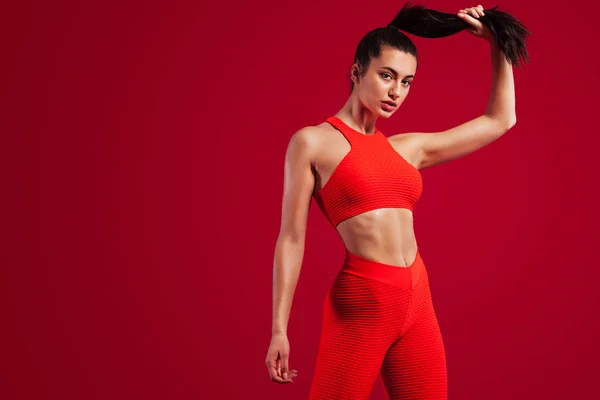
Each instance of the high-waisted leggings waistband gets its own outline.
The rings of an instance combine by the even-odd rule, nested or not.
[[[413,289],[416,285],[425,267],[424,263],[417,247],[416,259],[408,266],[395,266],[368,259],[352,253],[347,248],[342,271],[352,274],[377,280],[383,282],[406,289]]]

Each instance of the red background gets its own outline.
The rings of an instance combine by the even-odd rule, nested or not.
[[[371,29],[388,23],[405,2],[367,3],[358,1],[250,2],[55,2],[29,1],[3,5],[1,87],[3,218],[1,312],[0,398],[9,399],[305,399],[308,395],[317,349],[324,296],[343,260],[342,242],[313,202],[311,207],[305,256],[289,322],[290,366],[300,373],[291,386],[271,383],[264,362],[270,338],[273,254],[281,217],[284,153],[290,136],[301,127],[318,124],[341,108],[348,96],[348,74],[358,40]],[[597,27],[591,22],[599,5],[590,1],[559,8],[540,1],[496,3],[519,19],[533,32],[527,44],[533,62],[515,70],[517,124],[503,138],[459,160],[422,171],[425,191],[415,210],[415,229],[421,253],[428,267],[434,302],[447,351],[450,399],[554,399],[595,398],[598,354],[598,222]],[[377,123],[384,134],[444,130],[482,114],[487,103],[491,74],[488,44],[465,32],[441,40],[412,37],[419,50],[419,70],[406,101],[391,119]],[[475,5],[456,1],[425,1],[426,6],[448,12]],[[379,383],[370,398],[384,399]]]

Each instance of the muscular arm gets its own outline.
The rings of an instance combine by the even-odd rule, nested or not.
[[[495,141],[515,125],[516,121],[514,81],[512,67],[504,57],[496,45],[491,42],[492,78],[492,84],[489,98],[485,113],[462,124],[442,132],[426,133],[414,133],[395,135],[390,136],[390,142],[404,146],[411,150],[410,155],[418,169],[422,169],[441,164],[467,155]]]
[[[301,129],[291,136],[286,153],[284,169],[284,183],[280,232],[276,244],[273,269],[273,310],[272,333],[286,333],[294,294],[298,280],[304,255],[305,239],[307,220],[314,184],[314,176],[312,171],[315,143],[314,134],[311,127]]]

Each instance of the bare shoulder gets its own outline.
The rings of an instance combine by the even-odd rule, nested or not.
[[[299,129],[291,135],[288,144],[288,154],[301,154],[313,161],[319,147],[320,136],[318,127],[312,126],[306,126]]]
[[[292,135],[291,140],[300,141],[313,141],[317,139],[319,128],[318,126],[306,126],[299,129]]]
[[[302,149],[302,151],[310,154],[313,161],[320,149],[323,148],[328,135],[328,124],[320,124],[315,126],[306,126],[299,129],[291,136],[289,143],[290,148]]]

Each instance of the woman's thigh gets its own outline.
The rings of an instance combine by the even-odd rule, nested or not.
[[[420,399],[435,400],[447,400],[447,370],[445,349],[437,318],[427,291],[417,317],[399,339],[390,347],[383,361],[381,371],[382,381],[389,399],[394,400]]]
[[[387,351],[397,338],[405,319],[410,300],[411,292],[377,280],[341,272],[338,276],[327,294],[323,311],[323,321],[316,365],[311,387],[309,399],[344,399],[367,400],[378,377]]]

